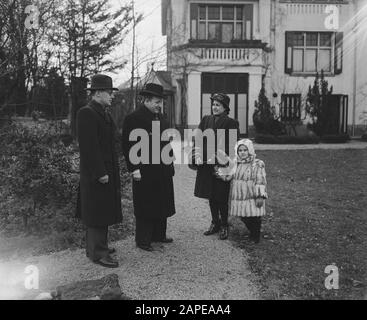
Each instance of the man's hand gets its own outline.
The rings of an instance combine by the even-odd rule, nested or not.
[[[135,170],[132,174],[133,180],[136,181],[140,181],[141,179],[141,174],[139,169],[137,170]]]
[[[109,182],[109,176],[107,175],[104,176],[98,179],[99,182],[103,184],[105,184]]]
[[[260,208],[262,207],[264,203],[264,199],[262,198],[256,198],[255,201],[256,206],[259,208]]]

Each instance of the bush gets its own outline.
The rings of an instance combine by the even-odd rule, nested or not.
[[[314,135],[301,136],[297,136],[279,135],[281,136],[267,135],[259,134],[255,136],[255,142],[261,144],[315,144],[319,143],[319,139],[318,137]]]
[[[362,135],[361,138],[362,141],[367,141],[367,133],[366,133]]]
[[[336,134],[334,135],[323,135],[321,138],[321,142],[326,143],[345,143],[350,140],[350,138],[348,134]]]
[[[57,128],[54,123],[32,124],[26,124],[14,123],[7,127],[1,137],[3,147],[0,165],[0,181],[3,188],[1,195],[2,199],[8,206],[1,208],[1,217],[7,221],[14,220],[16,216],[21,217],[25,228],[28,229],[30,220],[41,220],[49,211],[61,209],[75,200],[77,186],[79,179],[74,160],[76,151],[72,145],[67,147],[61,142]]]
[[[255,101],[255,110],[253,116],[253,122],[257,133],[261,134],[280,135],[286,133],[285,126],[278,120],[276,118],[274,111],[271,107],[270,102],[266,96],[264,87],[262,87],[258,97],[258,101]]]
[[[59,134],[63,131],[58,124],[39,123],[15,124],[8,125],[2,128],[0,150],[0,228],[6,236],[16,236],[22,234],[35,235],[36,239],[32,237],[32,249],[25,244],[23,245],[35,254],[42,254],[46,252],[84,246],[85,227],[75,218],[76,195],[79,178],[79,152],[75,144],[71,143],[70,136]],[[119,240],[132,233],[134,222],[131,189],[131,178],[123,158],[120,153],[121,187],[123,204],[122,208],[124,217],[123,224],[116,225],[110,228],[110,240]]]
[[[321,78],[317,72],[314,82],[313,87],[309,86],[309,90],[307,96],[306,108],[306,112],[310,117],[312,121],[309,126],[319,137],[325,134],[330,133],[330,129],[332,125],[330,118],[330,109],[333,107],[331,103],[331,96],[333,91],[333,87],[328,88],[328,81],[324,77],[324,73],[321,69]]]

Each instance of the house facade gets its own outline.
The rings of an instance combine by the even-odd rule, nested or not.
[[[172,85],[175,89],[175,102],[174,121],[177,127],[196,127],[203,116],[210,113],[210,95],[215,92],[225,92],[231,97],[231,108],[230,115],[239,121],[241,134],[245,136],[252,136],[254,131],[252,117],[261,87],[265,86],[266,94],[282,119],[298,119],[304,123],[308,121],[303,111],[309,86],[313,84],[316,73],[323,71],[325,78],[333,88],[333,96],[335,107],[329,114],[335,125],[335,133],[347,132],[353,136],[359,135],[366,125],[367,97],[367,68],[363,58],[367,56],[367,0],[311,0],[307,1],[281,0],[254,0],[250,1],[232,0],[162,0],[162,33],[167,36],[167,69],[171,75]]]

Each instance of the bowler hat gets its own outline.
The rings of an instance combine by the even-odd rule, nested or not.
[[[220,93],[214,93],[216,94],[212,94],[212,96],[210,98],[213,103],[213,99],[214,100],[218,101],[223,104],[224,107],[229,110],[230,99],[226,94]]]
[[[153,83],[147,83],[144,87],[140,92],[140,95],[145,96],[153,96],[161,98],[165,97],[164,96],[163,92],[163,88],[161,85]]]
[[[113,87],[112,82],[112,78],[106,75],[100,74],[95,74],[97,75],[93,75],[91,79],[91,87],[86,89],[87,90],[118,90],[118,89]]]

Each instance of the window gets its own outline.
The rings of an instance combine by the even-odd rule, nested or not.
[[[301,94],[282,94],[281,97],[280,118],[282,122],[293,121],[299,121],[301,118]]]
[[[342,63],[341,65],[342,53],[342,34],[337,34],[329,32],[298,32],[286,32],[286,61],[285,72],[290,74],[313,75],[322,70],[327,74],[337,74],[341,73]]]
[[[213,5],[199,4],[191,3],[191,39],[195,40],[212,41],[216,42],[229,43],[234,40],[241,40],[252,39],[253,17],[253,4],[235,5]]]

